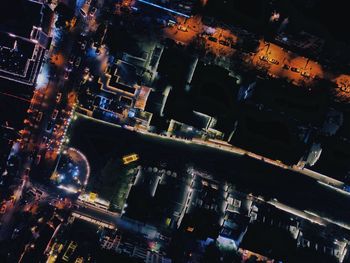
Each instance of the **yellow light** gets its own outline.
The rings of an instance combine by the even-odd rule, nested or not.
[[[187,227],[186,231],[187,230],[189,232],[193,232],[194,231],[194,227]]]
[[[129,154],[131,155],[127,155],[122,158],[123,162],[125,165],[138,160],[139,158],[137,154]]]

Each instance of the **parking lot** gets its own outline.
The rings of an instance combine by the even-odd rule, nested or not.
[[[257,53],[253,55],[252,59],[252,63],[256,66],[258,66],[266,69],[271,76],[276,77],[281,77],[286,78],[292,80],[295,85],[304,85],[311,84],[315,78],[324,78],[324,73],[321,65],[316,62],[304,57],[298,55],[292,52],[286,50],[274,44],[261,40]]]

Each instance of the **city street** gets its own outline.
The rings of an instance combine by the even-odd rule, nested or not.
[[[20,198],[21,200],[23,193],[24,192],[25,192],[29,185],[29,179],[28,174],[26,174],[27,169],[31,166],[29,161],[22,166],[24,167],[20,174],[21,182],[18,186],[13,195],[13,201],[9,201],[7,202],[7,206],[6,213],[1,216],[0,220],[1,224],[0,231],[0,241],[4,240],[9,237],[9,236],[12,232],[13,222],[13,217],[14,213],[18,211]]]
[[[61,116],[54,120],[51,118],[56,108],[61,109],[60,102],[68,99],[68,104],[76,101],[68,98],[68,82],[75,83],[75,77],[67,81],[64,77],[68,61],[76,40],[82,30],[85,26],[85,23],[81,23],[68,32],[61,34],[62,38],[49,51],[44,59],[44,63],[39,74],[37,86],[28,111],[29,117],[24,122],[26,126],[22,132],[24,136],[20,144],[26,146],[19,154],[23,155],[24,163],[21,173],[21,183],[14,192],[14,199],[13,203],[8,205],[5,213],[1,218],[0,236],[2,240],[6,239],[12,232],[12,219],[14,214],[18,209],[20,199],[30,184],[29,179],[30,168],[32,165],[36,166],[42,161],[50,165],[54,165],[61,138],[55,135],[53,130],[64,129],[68,123],[64,122],[55,126],[57,121],[61,118]],[[60,92],[62,97],[58,101],[57,97]],[[62,114],[62,119],[67,118]],[[71,104],[68,108],[73,106]]]
[[[4,262],[125,262],[129,259],[142,262],[244,263],[253,262],[289,262],[350,263],[350,202],[349,129],[350,75],[345,68],[350,62],[350,40],[340,40],[328,22],[316,17],[323,15],[316,0],[300,3],[294,1],[160,0],[60,0],[45,1],[20,0],[4,0],[0,24],[0,96],[2,100],[0,151],[0,256]]]

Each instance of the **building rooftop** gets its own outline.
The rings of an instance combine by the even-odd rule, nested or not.
[[[33,85],[36,79],[44,54],[44,50],[49,47],[51,40],[49,36],[51,27],[53,20],[53,13],[51,9],[41,1],[19,0],[9,1],[11,0],[5,0],[0,11],[0,77],[25,84],[29,85]]]
[[[250,220],[248,216],[242,215],[238,213],[227,211],[226,211],[223,224],[219,235],[222,237],[234,240],[239,242],[239,240],[248,227],[249,221]]]
[[[145,86],[141,86],[139,90],[138,89],[137,99],[135,103],[135,108],[137,108],[141,110],[145,110],[146,105],[148,101],[148,98],[152,90],[151,89],[151,88]]]
[[[106,74],[107,80],[105,84],[106,85],[102,84],[102,80],[100,78],[99,82],[102,86],[102,88],[112,92],[123,93],[128,96],[132,97],[136,95],[136,92],[140,86],[137,83],[138,78],[135,66],[119,59],[116,63],[110,66],[106,70]]]
[[[118,81],[126,85],[132,86],[137,83],[136,82],[138,78],[137,75],[136,71],[136,67],[131,64],[121,60],[118,60],[116,63],[111,66],[110,67],[109,71],[111,76],[119,76]]]
[[[276,36],[274,40],[279,44],[288,48],[294,51],[302,53],[307,53],[308,55],[317,56],[322,52],[323,47],[325,43],[325,40],[321,38],[311,34],[304,31],[300,31],[300,32],[295,33],[293,35],[282,32]]]
[[[0,126],[7,122],[9,126],[14,128],[18,131],[23,128],[23,121],[27,114],[27,110],[29,106],[30,102],[30,98],[32,95],[32,89],[28,89],[29,86],[18,83],[13,83],[12,81],[0,78],[0,85],[1,89],[0,96]]]
[[[42,10],[44,9],[44,5],[41,1],[19,0],[5,0],[1,2],[0,19],[0,31],[4,31],[27,38],[29,38],[32,30],[32,26],[42,26]]]

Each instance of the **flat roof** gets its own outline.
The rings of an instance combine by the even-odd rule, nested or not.
[[[32,59],[36,44],[32,42],[23,40],[23,39],[13,36],[3,32],[0,32],[0,70],[7,72],[24,76],[26,74],[26,70],[28,66],[29,61],[28,60]]]
[[[149,95],[151,92],[151,88],[145,87],[146,86],[141,86],[141,88],[139,90],[136,102],[135,103],[135,108],[137,108],[143,110],[145,109],[146,105]]]
[[[0,124],[3,124],[7,122],[10,126],[14,128],[18,131],[23,128],[23,120],[27,115],[27,110],[29,106],[30,102],[30,98],[32,95],[32,89],[27,86],[23,85],[24,84],[15,83],[9,80],[0,79],[0,84],[1,88],[0,93]]]
[[[127,85],[131,86],[135,84],[136,84],[137,76],[136,71],[136,67],[124,61],[120,60],[118,60],[115,64],[111,66],[111,75],[119,76],[120,80],[119,82],[121,82]]]
[[[8,32],[24,37],[29,37],[33,26],[40,26],[42,19],[42,7],[44,6],[42,3],[28,0],[1,0],[0,19],[0,31]]]
[[[129,93],[134,95],[136,90],[136,88],[129,86],[125,84],[120,83],[117,76],[112,76],[109,81],[107,86],[115,89]]]

